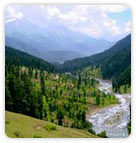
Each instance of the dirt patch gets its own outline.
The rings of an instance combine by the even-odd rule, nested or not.
[[[37,125],[36,126],[35,124],[34,129],[39,130],[43,128],[43,125],[41,124]]]

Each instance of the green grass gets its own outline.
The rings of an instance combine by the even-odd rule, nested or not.
[[[5,114],[5,132],[8,137],[15,138],[95,138],[98,136],[93,135],[88,132],[84,130],[75,129],[66,127],[59,126],[55,124],[50,123],[45,121],[36,119],[31,117],[20,114],[10,112],[6,111]]]

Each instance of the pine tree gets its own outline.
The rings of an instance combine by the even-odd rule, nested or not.
[[[7,77],[6,76],[5,83],[5,108],[6,110],[13,111],[13,101],[11,96],[10,93],[8,85],[9,82]]]
[[[64,115],[62,111],[60,109],[57,113],[58,125],[62,125],[63,123]]]
[[[100,105],[100,95],[97,94],[96,97],[96,105]]]
[[[41,78],[40,82],[41,86],[41,93],[44,97],[45,95],[45,85],[44,72],[41,72]]]

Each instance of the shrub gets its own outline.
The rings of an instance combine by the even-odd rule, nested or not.
[[[106,131],[104,131],[100,134],[97,135],[101,137],[103,138],[107,138],[106,133]]]
[[[84,123],[84,128],[87,128],[88,130],[92,128],[92,123],[91,123],[87,121]]]
[[[130,135],[131,131],[131,121],[128,125],[128,132]]]
[[[51,131],[57,130],[57,127],[55,125],[47,124],[49,125],[45,125],[44,127],[48,132]]]
[[[95,131],[91,128],[87,130],[92,134],[96,135]]]

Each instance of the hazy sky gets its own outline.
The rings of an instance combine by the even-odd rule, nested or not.
[[[117,40],[123,37],[129,33],[131,32],[131,12],[128,6],[118,5],[16,5],[8,6],[5,11],[5,19],[6,23],[12,22],[16,20],[26,19],[27,20],[34,24],[39,25],[37,26],[43,27],[49,24],[50,22],[58,24],[62,24],[71,29],[76,30],[98,39],[105,39],[111,41]]]

